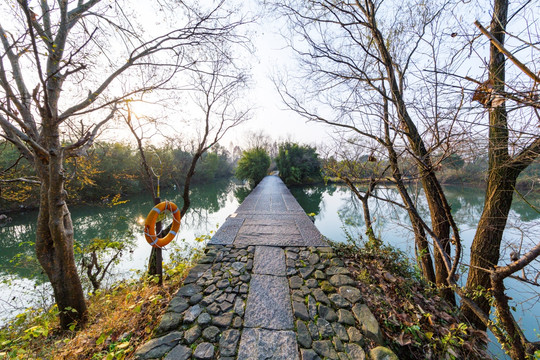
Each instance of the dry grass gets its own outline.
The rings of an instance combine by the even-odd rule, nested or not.
[[[352,248],[342,247],[340,252],[353,275],[358,281],[358,287],[362,294],[364,300],[377,319],[390,347],[401,360],[432,359],[490,359],[485,350],[487,336],[485,332],[479,331],[466,324],[459,318],[457,310],[440,297],[437,290],[422,282],[412,269],[410,263],[404,255],[389,247],[367,248]]]
[[[17,325],[2,329],[0,359],[86,359],[130,359],[138,347],[150,339],[173,295],[181,284],[186,273],[185,269],[164,283],[163,287],[147,281],[132,281],[119,283],[109,290],[99,292],[88,299],[89,320],[82,329],[75,331],[62,331],[59,327],[59,323],[52,310]]]

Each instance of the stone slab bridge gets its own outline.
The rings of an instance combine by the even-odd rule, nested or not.
[[[276,176],[266,176],[218,230],[207,246],[205,255],[190,271],[183,284],[172,300],[156,331],[156,337],[138,349],[134,357],[141,360],[154,359],[178,360],[193,359],[281,359],[285,360],[310,359],[398,359],[390,350],[382,346],[383,338],[376,320],[362,300],[361,294],[343,261],[339,259],[281,180]]]

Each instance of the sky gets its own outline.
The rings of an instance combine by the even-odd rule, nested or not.
[[[246,56],[244,61],[248,62],[251,66],[252,87],[248,90],[246,102],[252,107],[252,117],[250,121],[234,129],[220,142],[227,148],[230,144],[239,145],[245,148],[249,139],[249,134],[253,132],[266,134],[275,140],[283,140],[288,139],[313,145],[317,145],[330,142],[332,129],[319,123],[309,122],[286,108],[279,95],[271,78],[277,74],[285,72],[285,68],[294,69],[295,59],[292,50],[288,48],[285,40],[280,33],[285,27],[284,21],[261,13],[256,22],[250,25],[252,35],[251,39],[255,52],[250,56]],[[164,32],[176,25],[173,18],[166,19],[166,10],[155,16],[148,16],[147,8],[159,6],[159,2],[134,2],[136,10],[143,14],[142,24],[145,31]],[[114,139],[121,138],[132,142],[132,138],[127,130],[121,128],[121,124],[115,124],[111,130],[104,134],[103,139]],[[247,11],[258,12],[261,0],[236,0],[238,4],[242,4]],[[177,136],[189,137],[190,126],[177,126]],[[470,33],[474,28],[471,22],[465,30]],[[148,106],[146,110],[149,114],[156,113],[154,109]],[[485,58],[487,52],[482,52],[477,56]],[[190,106],[189,101],[182,104],[184,108]],[[486,8],[487,1],[480,1]],[[109,51],[114,52],[114,47],[109,47]],[[465,26],[469,22],[464,20]],[[37,4],[35,0],[31,4]],[[538,5],[534,9],[539,10]],[[482,6],[477,7],[480,11]]]
[[[248,26],[254,51],[252,55],[245,58],[251,68],[251,81],[246,100],[252,110],[250,120],[233,129],[219,142],[227,148],[237,145],[245,149],[249,144],[249,138],[252,133],[261,133],[268,136],[273,140],[291,140],[305,144],[314,145],[319,145],[330,141],[331,129],[320,124],[306,121],[306,119],[287,109],[271,79],[279,72],[283,73],[286,68],[294,67],[294,55],[280,32],[285,23],[269,16],[260,13],[260,1],[254,0],[242,1],[243,10],[252,14],[259,14],[257,20]],[[130,142],[131,136],[127,131],[117,128],[105,135],[106,138],[114,138],[119,134]],[[165,27],[165,21],[150,20],[144,21],[144,27]],[[148,105],[139,105],[140,113],[153,113],[156,109]],[[145,4],[139,10],[144,12],[144,7],[151,5]]]
[[[267,18],[261,18],[256,25],[257,36],[252,39],[256,50],[255,56],[256,62],[253,67],[253,91],[251,95],[254,106],[253,119],[241,127],[247,131],[262,131],[274,139],[290,139],[309,144],[317,144],[329,140],[329,129],[321,124],[306,121],[306,119],[287,109],[280,96],[272,80],[278,72],[283,72],[286,67],[292,67],[295,60],[294,55],[279,32],[280,23]],[[241,136],[238,140],[242,141]]]

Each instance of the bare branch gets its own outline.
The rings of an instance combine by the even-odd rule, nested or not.
[[[540,78],[530,70],[527,66],[522,63],[516,58],[488,31],[477,21],[474,23],[485,36],[487,36],[492,43],[498,50],[504,54],[521,70],[528,76],[536,82],[534,83],[540,83]]]
[[[22,182],[34,184],[41,184],[41,181],[29,178],[25,178],[21,177],[22,178],[8,179],[0,179],[0,182],[7,183]]]

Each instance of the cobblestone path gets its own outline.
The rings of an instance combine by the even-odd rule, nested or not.
[[[138,349],[135,357],[142,360],[153,359],[179,360],[192,359],[280,359],[286,360],[309,359],[398,359],[390,350],[382,346],[383,338],[376,320],[362,300],[361,295],[342,260],[337,257],[281,180],[276,176],[267,176],[250,194],[220,228],[207,246],[205,255],[191,271],[170,304],[156,331],[156,337]]]

